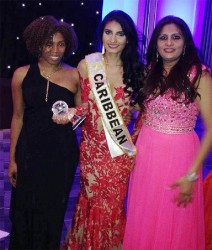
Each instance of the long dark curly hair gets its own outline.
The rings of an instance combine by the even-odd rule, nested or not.
[[[172,99],[177,100],[184,95],[184,102],[188,103],[193,102],[198,95],[199,95],[197,91],[198,85],[197,83],[202,73],[202,66],[189,28],[187,24],[181,18],[173,16],[167,16],[161,19],[155,28],[151,37],[147,51],[147,65],[148,71],[146,79],[144,84],[139,92],[139,103],[142,109],[144,109],[144,102],[151,94],[155,98],[159,95],[163,95],[168,89],[172,89]],[[160,33],[164,26],[170,24],[174,24],[181,30],[184,40],[184,50],[179,60],[172,68],[170,72],[166,78],[164,72],[163,61],[160,55],[157,56],[157,43]],[[189,77],[189,72],[193,66],[195,69],[196,73],[192,80]]]
[[[53,35],[57,32],[60,32],[64,37],[66,48],[64,55],[64,59],[68,58],[71,54],[71,53],[76,51],[78,46],[78,40],[75,32],[73,28],[67,23],[66,22],[57,20],[55,17],[51,16],[44,16],[36,19],[29,24],[26,28],[23,33],[23,38],[26,44],[26,46],[29,52],[35,57],[39,57],[41,52],[41,48],[48,42],[46,41],[52,40]]]
[[[141,59],[139,51],[139,41],[140,41],[138,33],[134,23],[132,19],[129,15],[124,12],[120,10],[114,10],[107,14],[103,20],[100,24],[98,31],[98,40],[102,45],[102,38],[104,30],[106,24],[112,21],[115,21],[120,24],[128,42],[125,47],[121,54],[121,58],[123,65],[123,81],[126,86],[124,91],[129,94],[132,98],[131,104],[134,105],[136,102],[138,95],[138,93],[143,76],[143,64],[141,63]],[[132,88],[132,90],[129,89]]]

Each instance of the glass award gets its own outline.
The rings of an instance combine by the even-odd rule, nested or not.
[[[56,101],[53,105],[52,108],[52,112],[56,115],[64,115],[68,113],[68,106],[66,102],[59,100],[60,101]],[[85,118],[85,116],[81,116],[75,115],[71,118],[72,122],[72,127],[74,131],[84,120]]]
[[[68,106],[66,102],[64,101],[59,101],[61,100],[57,101],[53,104],[52,108],[52,112],[56,115],[64,115],[68,113]]]

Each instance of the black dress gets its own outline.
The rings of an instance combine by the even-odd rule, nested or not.
[[[51,109],[54,102],[58,100],[62,100],[66,102],[69,107],[74,106],[74,94],[67,89],[50,82],[48,94],[48,101],[45,103],[47,80],[40,75],[40,72],[37,64],[32,64],[22,84],[23,98],[25,106],[23,125],[16,147],[16,162],[18,167],[17,182],[17,186],[12,192],[10,214],[12,226],[9,249],[52,249],[59,249],[60,240],[64,217],[68,198],[73,179],[78,162],[79,153],[76,135],[72,128],[72,124],[62,125],[58,125],[52,121],[52,113]]]

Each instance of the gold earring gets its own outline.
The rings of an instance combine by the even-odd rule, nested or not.
[[[102,54],[105,54],[105,48],[103,44],[102,47]]]

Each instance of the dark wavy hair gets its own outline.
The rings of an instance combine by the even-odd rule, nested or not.
[[[144,108],[143,103],[151,94],[155,98],[159,95],[163,95],[168,89],[172,89],[172,99],[177,100],[184,94],[186,103],[193,102],[198,95],[197,90],[198,86],[197,82],[202,74],[202,66],[189,28],[185,21],[178,17],[172,16],[167,16],[161,19],[155,28],[151,37],[147,51],[147,65],[148,71],[145,83],[142,87],[139,92],[139,103],[142,108]],[[157,59],[157,44],[158,38],[164,26],[169,24],[174,24],[181,30],[184,40],[184,46],[185,48],[179,60],[172,68],[168,76],[166,78],[164,75],[164,71],[163,62],[160,54]],[[193,66],[196,68],[196,73],[193,79],[189,79],[189,72]]]
[[[52,40],[53,35],[57,32],[60,32],[64,37],[66,48],[64,55],[64,58],[68,58],[71,54],[71,53],[76,51],[78,46],[78,40],[75,32],[73,28],[68,23],[61,21],[57,20],[55,17],[51,16],[44,16],[36,19],[29,24],[26,28],[23,33],[23,38],[26,44],[26,46],[29,52],[35,57],[39,57],[41,52],[41,48],[45,45],[47,41]]]
[[[132,97],[132,106],[136,102],[140,86],[141,78],[142,80],[143,65],[140,60],[139,45],[139,36],[136,28],[134,23],[132,19],[129,15],[124,12],[120,10],[114,10],[107,14],[103,20],[100,24],[98,31],[98,40],[102,45],[102,38],[104,30],[106,24],[112,21],[115,21],[120,24],[128,42],[125,47],[121,54],[121,58],[123,65],[123,81],[126,86],[124,90]],[[132,88],[132,91],[129,89]]]

